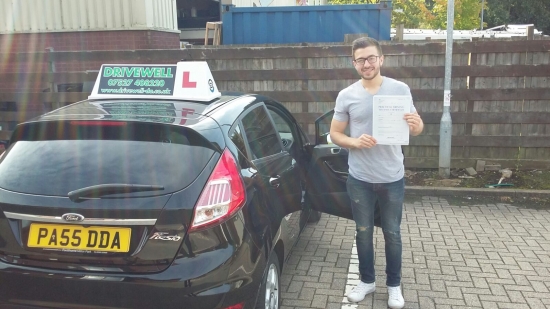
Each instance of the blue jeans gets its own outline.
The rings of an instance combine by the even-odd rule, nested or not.
[[[400,229],[402,215],[404,195],[404,179],[391,183],[370,183],[361,181],[349,176],[347,182],[347,189],[351,202],[354,221],[356,222],[356,242],[359,261],[359,269],[362,281],[366,283],[375,283],[374,254],[373,241],[374,219],[374,213],[376,201],[378,201],[380,208],[380,219],[385,241],[386,267],[386,286],[391,287],[399,286],[401,279],[402,256],[402,243]]]

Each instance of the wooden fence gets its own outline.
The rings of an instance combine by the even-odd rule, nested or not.
[[[339,91],[357,80],[357,75],[351,64],[351,45],[328,45],[324,46],[284,46],[195,48],[183,50],[160,50],[69,52],[0,54],[0,139],[7,139],[16,124],[51,109],[87,98],[101,63],[174,63],[182,59],[207,61],[221,90],[261,93],[277,99],[290,109],[309,135],[314,135],[314,122],[317,117],[333,108],[335,99]],[[475,161],[479,159],[515,168],[550,168],[550,40],[490,41],[456,42],[453,48],[452,90],[451,113],[453,124],[452,151],[452,167],[475,166]],[[438,168],[439,124],[442,112],[444,79],[445,42],[427,42],[420,43],[386,43],[382,45],[385,56],[383,75],[399,79],[410,86],[415,104],[425,123],[424,133],[411,139],[411,144],[405,147],[406,167]],[[61,90],[78,92],[56,92]]]

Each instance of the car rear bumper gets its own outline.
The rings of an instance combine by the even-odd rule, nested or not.
[[[139,275],[74,272],[23,267],[0,262],[0,308],[69,308],[73,309],[124,308],[197,308],[205,309],[223,308],[245,302],[244,308],[252,308],[260,286],[265,266],[265,257],[252,241],[249,235],[244,235],[242,243],[230,254],[228,259],[210,259],[200,256],[177,259],[165,270],[159,273]],[[186,279],[177,274],[190,274],[189,268],[213,269],[206,273],[198,271],[201,275]],[[222,255],[227,253],[220,252],[226,250],[215,250],[210,254]]]
[[[226,296],[247,304],[250,309],[257,293],[252,292],[259,288],[252,285],[240,288],[233,288],[229,286],[222,286],[205,290],[196,295],[186,293],[185,282],[155,284],[124,282],[111,282],[103,280],[82,280],[38,277],[31,275],[20,275],[1,273],[2,288],[0,292],[0,308],[20,308],[24,306],[31,308],[65,308],[69,309],[98,308],[226,308],[225,300]]]

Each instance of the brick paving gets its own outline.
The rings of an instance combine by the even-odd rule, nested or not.
[[[405,204],[402,225],[403,253],[402,286],[406,303],[405,308],[444,309],[482,308],[487,309],[527,309],[550,308],[550,211],[521,208],[505,204],[454,205],[443,198],[426,196]],[[349,304],[343,295],[358,281],[357,258],[354,241],[355,225],[352,221],[324,214],[318,224],[307,225],[284,268],[281,279],[282,309],[322,308],[345,309],[366,308],[387,308],[387,295],[385,283],[385,263],[383,234],[379,228],[375,229],[376,273],[377,291],[356,304]]]

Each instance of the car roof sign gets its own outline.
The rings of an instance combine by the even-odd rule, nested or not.
[[[201,61],[181,61],[177,65],[121,64],[103,64],[100,70],[91,94],[88,98],[92,100],[105,99],[123,99],[132,98],[155,99],[165,99],[208,102],[222,96],[217,87],[207,62]]]

